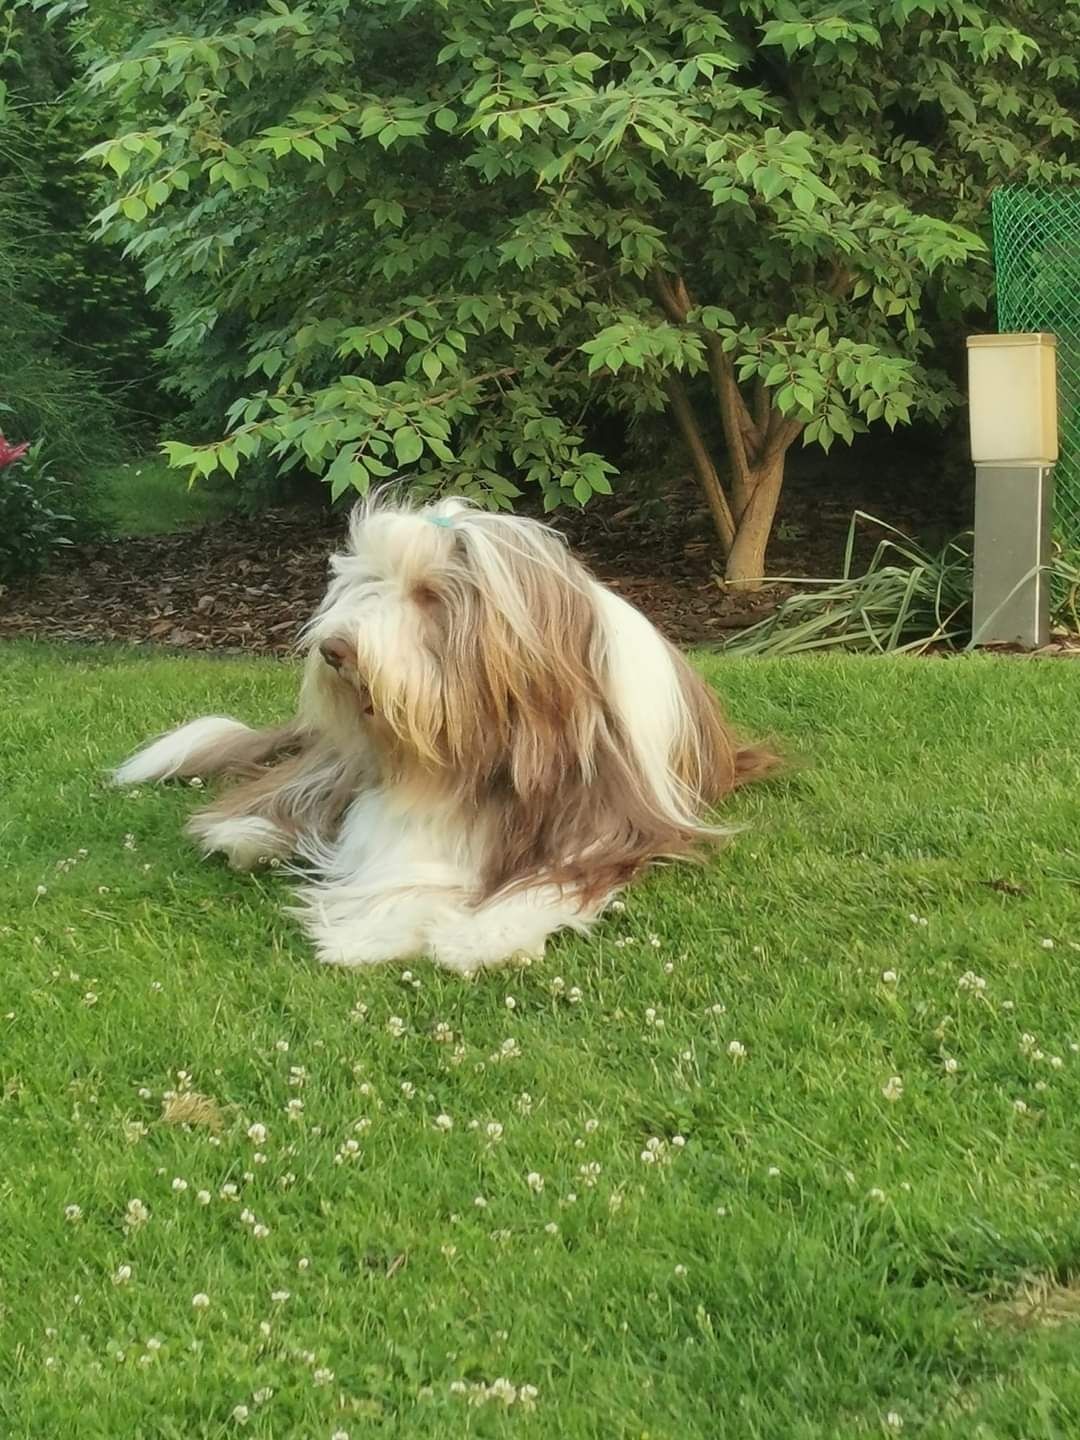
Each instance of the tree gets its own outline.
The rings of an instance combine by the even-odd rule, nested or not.
[[[404,470],[421,489],[451,484],[492,504],[509,505],[523,483],[539,486],[548,508],[608,491],[614,466],[586,448],[579,422],[597,398],[631,416],[666,411],[678,427],[709,505],[731,582],[757,583],[791,445],[848,441],[869,423],[941,415],[958,397],[929,354],[928,315],[986,300],[991,276],[979,234],[990,187],[1000,179],[1074,179],[1077,11],[1047,17],[1039,0],[985,6],[966,0],[837,0],[829,9],[787,0],[488,0],[196,3],[174,5],[176,24],[95,67],[91,83],[141,119],[91,152],[118,180],[100,223],[140,258],[173,317],[175,347],[217,342],[220,371],[236,389],[227,437],[199,447],[172,443],[171,458],[201,477],[265,453],[324,472],[335,496]]]

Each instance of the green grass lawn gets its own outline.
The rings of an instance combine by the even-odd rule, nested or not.
[[[748,829],[714,865],[654,874],[589,941],[559,940],[542,965],[464,983],[426,967],[354,973],[318,969],[284,910],[289,886],[279,875],[245,879],[197,858],[178,833],[197,796],[188,788],[109,792],[102,772],[151,732],[210,709],[263,721],[288,710],[296,677],[278,664],[15,646],[1,657],[0,966],[0,1431],[6,1440],[397,1437],[525,1436],[561,1440],[815,1440],[864,1436],[1073,1437],[1080,1426],[1076,1328],[1029,1323],[1008,1306],[1026,1276],[1046,1277],[1058,1319],[1080,1309],[1067,1283],[1080,1265],[1080,672],[1066,662],[841,660],[710,663],[710,673],[748,729],[779,734],[800,762],[785,781],[742,795],[732,810]]]
[[[91,476],[95,491],[99,495],[102,519],[108,531],[117,536],[168,533],[227,517],[231,510],[231,500],[227,491],[200,485],[189,487],[184,472],[169,467],[163,456],[152,454],[134,460],[101,467]]]

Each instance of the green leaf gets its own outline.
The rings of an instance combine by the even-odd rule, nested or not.
[[[416,462],[423,454],[424,444],[420,435],[414,428],[400,428],[394,435],[394,448],[396,459],[400,465],[410,465]]]
[[[796,184],[793,188],[791,198],[796,208],[803,213],[811,213],[815,207],[815,195],[805,184]]]

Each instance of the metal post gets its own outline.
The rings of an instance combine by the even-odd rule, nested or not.
[[[1051,559],[1052,531],[1053,467],[1044,465],[976,466],[973,624],[975,645],[1009,644],[1038,649],[1049,642],[1049,588],[1047,568]]]
[[[1048,333],[1022,333],[968,337],[969,407],[972,458],[976,468],[973,645],[1011,644],[1036,649],[1049,640],[1049,584],[1054,463],[1058,455],[1056,391],[1056,338]]]

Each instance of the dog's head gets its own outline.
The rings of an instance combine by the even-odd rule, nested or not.
[[[599,681],[602,638],[596,612],[597,585],[546,526],[526,519],[488,513],[451,499],[423,509],[368,507],[354,514],[347,552],[333,557],[331,586],[308,630],[307,709],[342,744],[374,742],[407,764],[444,772],[481,790],[485,784],[509,783],[523,795],[553,779],[552,770],[586,764],[603,705]]]

